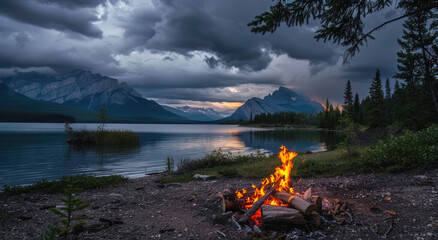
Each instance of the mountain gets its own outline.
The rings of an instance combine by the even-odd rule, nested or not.
[[[23,73],[18,73],[2,80],[10,88],[17,92],[35,100],[41,100],[58,103],[78,108],[94,111],[99,111],[104,105],[109,115],[128,116],[158,118],[172,120],[185,120],[184,118],[166,110],[154,101],[143,98],[140,93],[131,88],[125,83],[119,83],[118,80],[98,74],[94,74],[89,71],[81,70],[74,70],[64,75],[58,76],[50,76],[35,72]]]
[[[74,122],[78,121],[87,122],[96,122],[99,118],[99,113],[81,109],[78,109],[60,104],[38,100],[34,100],[11,90],[4,84],[0,82],[0,121],[31,122]]]
[[[212,121],[217,120],[222,118],[222,116],[211,108],[195,108],[187,106],[179,107],[175,108],[163,105],[162,107],[168,111],[180,116],[181,116],[187,119],[197,121]]]
[[[324,110],[321,104],[315,101],[313,101],[307,96],[302,94],[298,94],[290,88],[281,87],[275,91],[271,95],[265,96],[263,100],[269,105],[274,106],[277,112],[290,112],[294,111],[297,112],[314,113],[314,114]]]
[[[39,100],[34,100],[26,96],[16,92],[10,89],[0,81],[0,122],[72,122],[84,122],[91,123],[100,121],[100,112],[77,108],[67,105]],[[108,115],[107,123],[188,123],[192,123],[192,121],[175,119],[167,119],[137,116],[124,116]]]
[[[290,88],[281,87],[280,88],[262,99],[258,98],[252,98],[248,100],[240,107],[230,116],[223,119],[223,121],[244,120],[250,120],[252,114],[253,117],[260,114],[264,113],[289,112],[297,112],[314,113],[314,114],[323,110],[323,108],[321,104],[315,101],[313,101],[308,97],[306,95],[298,94]]]

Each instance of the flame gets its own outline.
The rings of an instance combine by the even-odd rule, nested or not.
[[[263,179],[261,187],[251,186],[255,191],[253,195],[245,199],[244,207],[247,209],[251,208],[254,203],[255,202],[265,195],[265,191],[268,186],[274,184],[278,181],[280,181],[279,185],[276,190],[277,191],[290,192],[288,193],[294,194],[294,189],[291,185],[291,171],[293,167],[293,163],[292,161],[297,155],[297,153],[288,150],[284,145],[280,147],[281,150],[278,155],[279,159],[281,160],[282,164],[281,166],[276,168],[274,173],[268,177]],[[265,201],[264,205],[265,204],[279,206],[283,206],[287,205],[271,196]],[[256,224],[258,224],[261,218],[260,210],[255,214],[250,219]],[[237,198],[242,199],[248,191],[245,188],[240,191],[239,190],[235,191]]]

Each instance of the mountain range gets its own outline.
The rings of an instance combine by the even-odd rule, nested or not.
[[[83,70],[74,70],[66,74],[58,76],[45,75],[40,73],[33,72],[25,73],[17,73],[14,75],[1,80],[11,89],[32,99],[58,103],[72,107],[94,111],[99,111],[102,106],[106,108],[108,115],[119,116],[149,117],[150,118],[174,120],[186,120],[185,118],[168,111],[154,101],[143,98],[140,93],[131,88],[125,83],[119,83],[118,80]]]
[[[5,84],[0,82],[0,121],[4,121],[8,122],[12,121],[43,122],[45,121],[50,122],[73,122],[77,121],[86,122],[96,122],[99,118],[99,113],[87,110],[74,108],[57,103],[31,99],[8,88]]]
[[[218,122],[248,120],[252,117],[262,113],[289,112],[295,112],[316,113],[323,110],[322,106],[305,95],[299,94],[291,89],[282,87],[262,99],[254,97],[248,100],[230,116],[225,118],[211,108],[198,108],[186,106],[176,108],[159,104],[155,101],[146,99],[139,93],[125,83],[112,78],[93,73],[89,71],[77,69],[62,75],[48,75],[35,72],[18,73],[0,80],[0,110],[3,114],[0,119],[12,119],[4,114],[14,115],[19,114],[21,120],[26,112],[31,113],[32,119],[54,119],[63,119],[67,117],[72,117],[77,121],[84,121],[93,122],[97,121],[100,108],[104,106],[112,122],[158,122],[177,123]],[[35,117],[37,113],[46,115]]]
[[[211,121],[218,120],[222,118],[221,114],[215,111],[214,109],[210,108],[196,108],[187,106],[173,108],[173,107],[162,105],[163,108],[175,114],[183,117],[189,120],[200,121]]]
[[[284,87],[280,87],[279,89],[261,99],[255,97],[248,100],[240,107],[230,116],[222,120],[225,121],[229,121],[250,120],[250,118],[263,113],[268,114],[268,113],[285,112],[298,112],[311,113],[316,114],[324,109],[320,103],[311,100],[308,96],[301,94],[297,93],[291,89]]]

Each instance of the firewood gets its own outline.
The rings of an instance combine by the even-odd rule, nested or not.
[[[310,201],[317,206],[317,212],[320,213],[322,212],[322,197],[318,196],[311,196],[311,197]]]
[[[229,200],[224,197],[223,193],[219,192],[217,195],[219,199],[220,198],[222,213],[224,213],[228,211],[236,209],[236,204],[232,201]]]
[[[317,206],[315,204],[311,203],[308,202],[299,197],[283,192],[275,192],[274,195],[275,198],[282,201],[282,202],[290,204],[290,205],[296,209],[300,210],[303,214],[307,216],[311,214],[312,212],[317,210]]]
[[[239,222],[242,223],[247,222],[258,210],[264,203],[275,191],[275,190],[279,185],[282,179],[281,177],[280,179],[278,179],[274,186],[265,193],[265,195],[255,202],[251,208],[239,219]]]
[[[346,211],[348,206],[348,202],[344,202],[341,206],[339,210],[341,212],[345,212]]]
[[[279,224],[283,223],[300,225],[304,225],[306,222],[304,216],[299,210],[287,207],[285,207],[269,205],[264,204],[261,208],[262,218],[262,222],[265,224]]]
[[[314,211],[310,216],[304,216],[299,210],[287,207],[275,206],[264,204],[261,209],[263,226],[270,228],[290,226],[299,226],[308,225],[317,228],[320,226],[321,222],[319,215]]]
[[[303,195],[303,199],[307,201],[309,201],[311,197],[312,192],[312,188],[311,187],[307,189]]]
[[[336,202],[335,208],[331,211],[333,215],[337,215],[341,206],[341,202],[340,201],[336,201],[337,199],[335,200]]]
[[[323,198],[322,203],[322,210],[325,211],[330,211],[328,210],[332,209],[332,205],[328,199],[327,198]]]

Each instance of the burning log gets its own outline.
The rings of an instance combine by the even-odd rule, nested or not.
[[[305,225],[309,225],[316,228],[319,228],[321,221],[319,215],[313,212],[310,216],[306,217],[298,210],[291,208],[278,206],[268,205],[264,204],[261,209],[263,226],[268,227],[291,226],[301,225],[301,226]]]
[[[282,202],[290,204],[290,205],[299,210],[305,215],[307,216],[311,215],[312,212],[317,210],[317,206],[315,204],[311,203],[310,203],[299,197],[283,192],[275,192],[274,195],[275,198],[281,200]]]
[[[267,191],[265,195],[255,202],[251,208],[239,219],[239,222],[242,223],[247,222],[257,211],[264,203],[275,191],[278,187],[280,183],[283,178],[279,178],[273,187],[271,187],[271,189]]]

